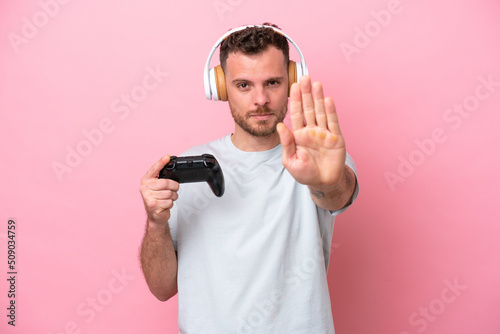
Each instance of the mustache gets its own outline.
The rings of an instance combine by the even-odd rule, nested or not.
[[[254,115],[257,114],[267,114],[275,112],[267,106],[261,106],[256,109],[257,110],[250,111],[250,114]]]

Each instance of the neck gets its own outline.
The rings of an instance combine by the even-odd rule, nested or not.
[[[231,139],[234,145],[239,149],[243,151],[249,152],[266,151],[271,149],[275,147],[280,144],[279,134],[276,132],[268,136],[262,137],[257,137],[250,134],[245,131],[237,126],[236,125],[234,134],[232,134]]]

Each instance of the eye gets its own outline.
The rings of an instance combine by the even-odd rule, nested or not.
[[[268,85],[271,86],[276,86],[280,84],[280,81],[276,80],[272,80],[268,82]]]
[[[244,82],[238,82],[236,85],[237,89],[241,91],[246,91],[250,89],[250,83],[248,82],[242,81]]]

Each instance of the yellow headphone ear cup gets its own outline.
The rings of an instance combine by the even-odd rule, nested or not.
[[[288,93],[289,91],[288,96],[290,96],[290,89],[293,83],[296,82],[297,82],[297,72],[296,63],[293,61],[289,61],[288,70],[288,76],[289,80],[288,81],[289,88]]]
[[[225,76],[222,68],[220,64],[214,68],[214,70],[215,78],[218,97],[220,101],[226,101],[228,100],[225,80]]]

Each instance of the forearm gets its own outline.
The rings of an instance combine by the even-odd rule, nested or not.
[[[148,222],[146,228],[146,232],[143,239],[141,247],[140,258],[142,270],[149,288],[155,297],[162,301],[166,301],[177,293],[177,259],[168,224],[162,226]]]
[[[317,206],[327,210],[335,211],[341,209],[347,205],[352,198],[356,185],[356,177],[352,169],[345,165],[343,175],[339,182],[335,185],[329,187],[328,185],[315,187],[309,186],[311,192],[311,196],[314,202]]]

